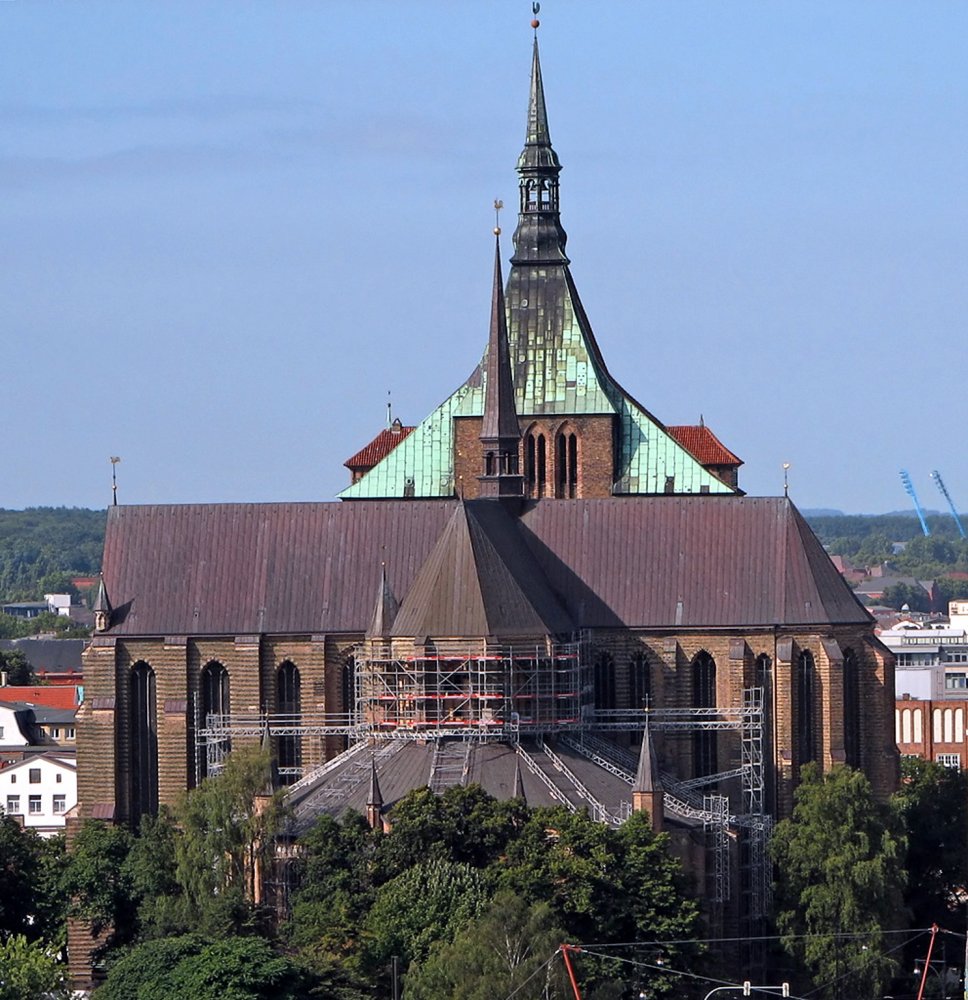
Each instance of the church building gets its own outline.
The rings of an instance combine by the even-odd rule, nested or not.
[[[232,748],[268,738],[299,834],[321,813],[358,809],[374,823],[392,822],[393,803],[411,789],[477,782],[494,795],[582,810],[612,825],[645,808],[693,873],[714,924],[734,934],[753,928],[769,909],[770,875],[766,843],[773,822],[789,813],[802,766],[861,768],[882,798],[894,790],[898,765],[893,723],[893,658],[874,636],[872,623],[789,498],[746,497],[738,484],[739,459],[705,426],[665,426],[609,372],[572,277],[561,218],[560,161],[551,141],[536,37],[524,145],[517,162],[520,199],[507,279],[496,229],[491,314],[479,318],[485,351],[468,379],[415,427],[394,423],[347,462],[351,480],[336,502],[109,507],[96,633],[84,657],[86,698],[78,718],[79,816],[131,824],[217,771]]]

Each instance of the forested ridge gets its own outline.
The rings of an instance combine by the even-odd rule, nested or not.
[[[60,507],[39,507],[22,510],[0,510],[0,601],[41,600],[44,593],[62,592],[65,577],[97,574],[100,570],[106,515],[104,510]]]

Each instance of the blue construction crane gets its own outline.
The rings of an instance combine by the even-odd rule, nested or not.
[[[957,512],[954,504],[942,479],[939,472],[936,470],[931,473],[932,480],[934,480],[937,487],[947,502],[959,531],[962,539],[966,538],[966,531]]]
[[[913,501],[917,515],[920,521],[924,536],[930,536],[930,530],[928,526],[909,474],[907,470],[901,469],[900,475],[905,491],[909,494]]]

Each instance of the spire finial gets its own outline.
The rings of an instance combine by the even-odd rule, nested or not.
[[[116,470],[116,466],[122,459],[118,456],[111,456],[110,460],[112,467],[112,483],[113,505],[117,507],[117,493]]]
[[[540,2],[532,2],[532,11],[533,17],[531,22],[531,26],[536,34],[537,30],[540,25],[540,22],[537,17],[540,11]]]
[[[493,230],[494,235],[498,237],[501,233],[500,220],[500,212],[504,205],[503,201],[499,199],[495,199],[493,203],[495,214],[495,226]]]

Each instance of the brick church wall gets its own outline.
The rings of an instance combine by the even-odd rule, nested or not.
[[[519,420],[522,436],[519,452],[519,469],[523,476],[525,470],[524,435],[529,431],[544,434],[547,443],[545,491],[543,496],[554,497],[557,478],[557,451],[555,443],[558,433],[573,434],[577,436],[578,466],[577,498],[606,498],[611,496],[614,479],[614,441],[613,418],[608,415],[593,416],[545,417]],[[484,467],[484,456],[480,438],[482,419],[477,417],[464,417],[454,419],[454,454],[455,490],[467,500],[479,497],[479,479]]]

